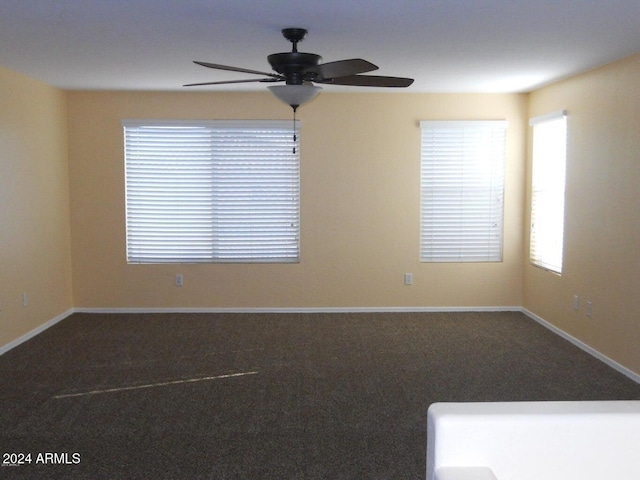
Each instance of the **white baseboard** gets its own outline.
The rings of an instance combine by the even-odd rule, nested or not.
[[[568,333],[545,320],[541,317],[522,307],[521,311],[526,315],[532,319],[553,332],[596,358],[634,381],[640,384],[640,375],[603,354],[592,347],[577,339]]]
[[[278,307],[272,308],[160,308],[75,308],[74,311],[80,313],[352,313],[369,312],[374,313],[379,312],[383,313],[422,312],[487,312],[508,311],[521,312],[523,307],[515,306],[507,306],[495,307],[488,307],[332,307],[282,308]]]
[[[70,309],[65,312],[44,323],[36,328],[16,339],[3,346],[0,346],[0,355],[1,355],[30,339],[47,329],[59,322],[73,313],[74,313],[74,309]]]

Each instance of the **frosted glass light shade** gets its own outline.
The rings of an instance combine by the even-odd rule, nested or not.
[[[294,110],[298,107],[311,100],[323,89],[316,86],[302,84],[304,85],[290,85],[268,86],[269,90],[281,101],[291,106]]]

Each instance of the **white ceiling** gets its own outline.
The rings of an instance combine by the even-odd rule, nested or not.
[[[324,62],[361,57],[381,67],[375,74],[416,78],[409,92],[523,92],[548,83],[622,58],[640,51],[640,0],[0,0],[0,65],[61,88],[74,89],[183,90],[182,84],[255,77],[251,75],[212,70],[191,63],[196,60],[268,71],[267,54],[290,51],[291,44],[280,35],[284,27],[303,27],[310,31],[298,50],[322,55]],[[230,86],[205,87],[209,90],[264,90],[264,84],[253,83]],[[366,88],[323,86],[328,91],[372,91]]]

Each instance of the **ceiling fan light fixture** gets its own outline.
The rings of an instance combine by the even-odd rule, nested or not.
[[[301,85],[287,85],[269,86],[268,89],[280,100],[290,106],[295,110],[300,106],[312,100],[323,88],[309,84],[303,84]]]

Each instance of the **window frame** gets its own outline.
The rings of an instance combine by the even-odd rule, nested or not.
[[[507,130],[508,124],[506,120],[454,120],[450,121],[421,121],[420,234],[420,261],[427,263],[447,263],[502,262],[504,242],[504,202]],[[481,189],[473,183],[484,178],[486,182]],[[477,214],[482,213],[482,224],[477,223]],[[429,139],[429,135],[437,135],[442,138]],[[481,169],[483,162],[488,169]]]
[[[124,139],[126,258],[129,264],[187,263],[300,263],[300,122],[277,120],[169,120],[127,119],[121,121]],[[157,228],[144,226],[146,212],[139,211],[146,208],[159,218]],[[134,173],[136,163],[145,160],[150,171]],[[160,151],[153,151],[154,146],[143,143],[157,141]],[[227,220],[214,226],[216,215]],[[152,177],[155,166],[160,177],[157,182]],[[135,199],[136,191],[147,198],[143,201]],[[153,131],[156,137],[142,138]],[[167,208],[166,218],[164,203],[176,208]],[[189,204],[192,200],[199,203],[196,207]],[[133,139],[137,133],[143,137]],[[173,236],[168,232],[175,229]]]
[[[562,275],[564,259],[564,241],[566,173],[568,125],[566,109],[531,118],[528,123],[532,128],[531,194],[529,249],[529,262],[534,266],[558,275]],[[562,149],[557,151],[549,151],[546,145],[552,141],[561,142],[558,138],[553,139],[548,135],[562,135],[561,143],[557,147]],[[555,125],[558,131],[553,132],[549,129]],[[543,152],[540,148],[547,148]]]

